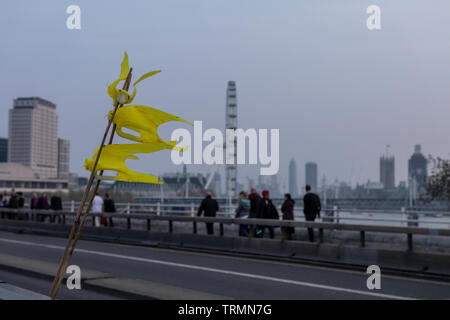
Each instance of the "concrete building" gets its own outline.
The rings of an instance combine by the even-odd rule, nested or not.
[[[295,159],[291,159],[289,165],[289,170],[288,168],[289,174],[289,192],[291,195],[293,197],[298,195],[297,178],[297,173],[296,164],[294,160]]]
[[[305,185],[310,185],[313,192],[317,192],[318,188],[318,171],[317,164],[313,162],[307,162],[305,165]]]
[[[9,112],[8,162],[19,163],[32,169],[35,174],[41,178],[56,178],[58,174],[58,140],[57,136],[58,128],[58,118],[56,112],[56,105],[48,101],[38,97],[31,97],[27,98],[18,98],[14,100],[14,107]]]
[[[384,184],[383,185],[385,189],[395,189],[395,160],[394,156],[390,156],[386,155],[381,157],[380,158],[380,182]]]
[[[8,139],[6,138],[0,138],[0,163],[3,163],[8,161]]]
[[[57,171],[58,178],[64,179],[68,179],[69,177],[70,163],[70,141],[65,139],[58,138],[58,173]]]
[[[0,188],[5,190],[14,188],[16,192],[22,192],[26,195],[29,195],[33,193],[41,193],[46,192],[50,194],[56,191],[68,192],[68,184],[67,180],[44,178],[38,178],[31,168],[18,163],[0,163]]]

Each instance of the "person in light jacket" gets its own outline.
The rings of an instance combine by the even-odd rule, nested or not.
[[[235,212],[235,218],[246,219],[249,217],[250,209],[250,201],[246,192],[242,191],[241,191],[239,195],[239,200],[238,207]],[[250,226],[241,224],[240,226],[239,224],[239,236],[241,236],[248,237],[249,233],[249,227]]]

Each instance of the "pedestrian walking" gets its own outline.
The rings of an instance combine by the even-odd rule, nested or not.
[[[25,200],[24,197],[23,192],[17,192],[17,195],[18,209],[23,209],[25,204]],[[19,211],[17,215],[18,219],[20,220],[24,220],[25,216],[25,214],[24,213]]]
[[[262,193],[263,198],[258,201],[256,209],[256,217],[260,219],[274,219],[279,220],[279,215],[278,211],[275,206],[272,202],[269,196],[269,191],[265,189]],[[265,225],[260,227],[261,231],[261,237],[265,236],[264,235],[265,228],[269,229],[270,237],[272,240],[274,237],[274,226],[269,226]]]
[[[50,209],[54,211],[54,215],[50,217],[50,220],[52,223],[55,222],[56,216],[58,219],[58,223],[61,223],[61,218],[59,214],[56,214],[57,211],[61,211],[63,209],[62,205],[62,201],[59,190],[51,197],[50,202]]]
[[[250,201],[246,192],[242,191],[241,191],[239,195],[239,198],[238,207],[235,212],[235,218],[243,219],[247,219],[249,217],[250,209]],[[248,225],[240,224],[239,227],[239,236],[249,237],[249,227]]]
[[[251,188],[251,191],[249,196],[248,197],[250,201],[250,209],[249,218],[253,218],[252,219],[256,218],[256,211],[257,203],[261,200],[261,196],[260,196],[255,188]],[[251,225],[251,229],[250,232],[253,233],[253,236],[258,236],[261,232],[261,230],[255,225]]]
[[[108,193],[106,193],[104,199],[104,212],[109,213],[115,213],[116,211],[114,200],[112,199]],[[108,223],[109,227],[113,227],[114,226],[112,217],[110,215]]]
[[[12,189],[9,200],[8,204],[8,208],[13,209],[18,209],[19,207],[19,201],[18,196],[14,189]],[[8,214],[8,219],[16,219],[17,215],[17,213],[15,212],[11,212],[9,213]]]
[[[39,197],[37,205],[37,209],[40,210],[47,210],[49,209],[49,205],[47,195],[46,193],[42,193],[41,197]],[[41,222],[45,221],[45,219],[46,215],[41,213],[37,215],[37,220]]]
[[[199,217],[203,213],[205,217],[215,217],[217,212],[219,208],[217,201],[214,199],[212,199],[212,193],[208,191],[206,194],[206,196],[202,201],[197,214]],[[213,224],[214,223],[206,223],[207,234],[211,235],[214,233]]]
[[[39,199],[36,193],[33,193],[32,198],[30,201],[30,209],[37,209],[38,207],[38,201]]]
[[[101,198],[97,192],[93,200],[91,211],[96,214],[105,212],[104,211],[104,202],[102,196]],[[94,218],[94,222],[96,227],[100,227],[101,225],[101,221],[100,216],[95,216]]]
[[[284,201],[281,208],[282,214],[282,219],[285,220],[294,220],[294,209],[295,201],[290,197],[292,196],[288,193],[287,192],[284,196]],[[281,230],[282,231],[283,239],[290,240],[292,240],[292,236],[295,232],[295,228],[293,227],[282,227]]]
[[[303,199],[304,205],[304,210],[305,220],[307,221],[311,221],[313,222],[315,220],[316,216],[320,218],[321,205],[319,196],[311,191],[311,189],[310,185],[306,185],[305,188],[306,193]],[[308,234],[309,240],[310,242],[314,242],[314,232],[313,228],[308,228]]]

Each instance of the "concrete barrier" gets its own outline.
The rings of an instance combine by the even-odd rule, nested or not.
[[[290,241],[275,239],[217,236],[203,235],[188,233],[180,233],[160,232],[141,230],[132,230],[113,228],[99,228],[86,226],[83,230],[81,237],[83,239],[152,246],[183,248],[205,250],[235,254],[245,254],[272,257],[279,257],[292,259],[307,260],[326,263],[337,263],[364,266],[376,264],[382,267],[450,276],[450,254],[423,252],[412,252],[405,249],[401,250],[358,246],[339,243],[312,243],[304,241]],[[0,220],[0,230],[15,232],[23,232],[63,237],[67,237],[71,229],[70,225],[52,224],[11,220]]]

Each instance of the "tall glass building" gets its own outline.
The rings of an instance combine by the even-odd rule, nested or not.
[[[318,186],[318,175],[317,164],[313,162],[307,162],[305,166],[305,183],[306,185],[310,185],[313,192],[317,192]]]
[[[0,163],[7,162],[8,160],[8,139],[6,138],[0,138]]]
[[[408,162],[408,175],[410,179],[414,179],[417,186],[417,188],[420,193],[425,191],[427,180],[427,160],[425,156],[421,152],[421,144],[416,144],[414,150],[414,154],[410,158]]]

